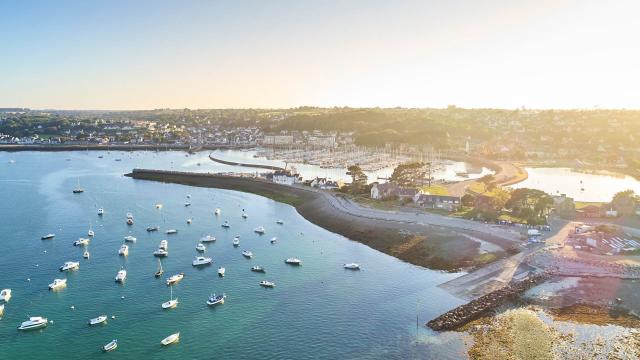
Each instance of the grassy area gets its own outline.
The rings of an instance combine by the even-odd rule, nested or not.
[[[486,191],[486,187],[484,183],[477,182],[473,182],[468,186],[468,190],[471,192],[479,194],[483,193]]]
[[[585,202],[577,201],[576,200],[575,205],[576,210],[580,210],[586,207],[591,205],[600,206],[604,204],[605,203],[599,202]]]
[[[421,189],[422,191],[427,192],[432,195],[436,195],[445,196],[449,195],[449,192],[446,186],[438,184],[434,184],[430,186],[423,186]]]

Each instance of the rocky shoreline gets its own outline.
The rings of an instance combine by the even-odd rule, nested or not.
[[[481,316],[503,304],[507,301],[515,299],[525,291],[549,278],[552,275],[546,271],[541,273],[535,274],[524,280],[512,283],[504,287],[458,307],[428,322],[427,326],[432,329],[438,331],[454,330]]]

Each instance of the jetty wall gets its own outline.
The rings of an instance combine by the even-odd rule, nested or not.
[[[524,280],[512,283],[500,289],[494,291],[470,302],[449,311],[428,322],[426,325],[433,330],[439,331],[454,330],[483,315],[508,301],[516,298],[522,293],[528,289],[544,281],[552,275],[548,272],[544,272],[535,274]]]
[[[220,159],[216,158],[211,154],[209,156],[210,160],[227,165],[236,166],[241,166],[245,167],[258,168],[278,171],[279,170],[284,170],[284,168],[275,166],[259,164],[244,163],[238,162],[234,162]]]

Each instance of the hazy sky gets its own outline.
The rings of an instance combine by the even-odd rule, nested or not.
[[[640,108],[640,1],[562,0],[517,1],[469,0],[422,0],[248,1],[236,0],[218,1],[48,0],[44,1],[0,0],[0,107],[62,108],[67,109],[104,109],[195,108],[324,106],[441,107],[451,104],[466,107],[540,108],[611,107]]]

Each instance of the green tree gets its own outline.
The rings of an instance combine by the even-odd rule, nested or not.
[[[354,194],[357,194],[362,192],[364,188],[366,188],[368,177],[361,168],[357,165],[352,165],[347,168],[347,175],[351,176],[352,180],[351,185],[351,189]]]
[[[633,190],[625,190],[615,194],[612,200],[611,206],[617,211],[619,215],[630,215],[635,214],[636,209],[638,205],[638,197]]]
[[[390,181],[393,182],[402,187],[417,187],[418,180],[422,180],[426,178],[426,174],[425,165],[419,162],[414,162],[416,163],[402,164],[398,165],[394,170],[390,178]]]

